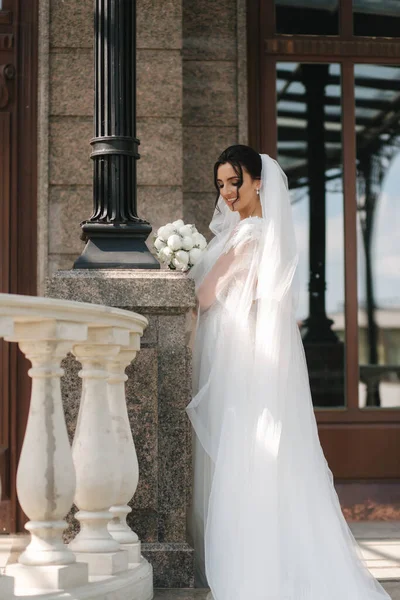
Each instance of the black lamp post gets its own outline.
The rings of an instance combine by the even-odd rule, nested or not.
[[[95,0],[95,95],[94,118],[95,137],[90,141],[93,148],[91,156],[94,162],[93,215],[82,223],[83,236],[87,241],[85,249],[74,265],[75,269],[137,268],[148,269],[157,269],[161,267],[144,243],[152,230],[151,224],[137,216],[136,177],[136,162],[140,157],[138,151],[139,141],[136,136],[136,0]]]

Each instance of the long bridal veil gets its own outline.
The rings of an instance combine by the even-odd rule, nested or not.
[[[262,154],[261,199],[263,218],[250,218],[242,221],[220,201],[210,226],[215,235],[201,261],[191,272],[197,291],[215,279],[220,261],[231,255],[229,268],[213,291],[215,299],[211,306],[199,315],[194,351],[193,398],[187,410],[195,431],[194,494],[190,527],[197,555],[200,582],[206,576],[215,600],[380,600],[390,598],[362,562],[359,549],[343,517],[331,474],[320,445],[313,409],[302,342],[295,318],[297,253],[286,177],[274,159]]]

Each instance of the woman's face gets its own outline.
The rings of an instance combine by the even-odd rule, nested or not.
[[[242,167],[243,177],[243,183],[239,189],[240,180],[234,169],[229,162],[219,166],[217,173],[217,183],[221,195],[231,211],[246,211],[246,208],[252,207],[257,200],[256,190],[259,188],[260,181],[252,179],[248,172]]]

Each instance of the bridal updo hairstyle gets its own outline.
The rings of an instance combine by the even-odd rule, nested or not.
[[[217,190],[217,195],[215,204],[216,208],[220,194],[220,193],[217,181],[218,175],[218,170],[219,166],[228,163],[230,163],[239,179],[238,188],[238,198],[239,196],[239,190],[243,182],[243,167],[249,174],[253,180],[257,180],[261,179],[262,160],[260,154],[250,147],[245,145],[232,145],[222,152],[214,166],[214,183]]]

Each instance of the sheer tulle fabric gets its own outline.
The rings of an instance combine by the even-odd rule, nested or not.
[[[296,296],[295,275],[297,256],[286,178],[275,161],[262,154],[263,163],[261,195],[263,218],[253,217],[242,221],[221,202],[210,226],[215,235],[201,261],[192,271],[200,306],[193,355],[193,398],[187,410],[194,428],[194,488],[190,527],[196,552],[197,581],[199,585],[209,585],[215,600],[379,600],[390,598],[362,562],[359,549],[343,517],[330,472],[320,445],[311,399],[303,347],[295,318]]]

